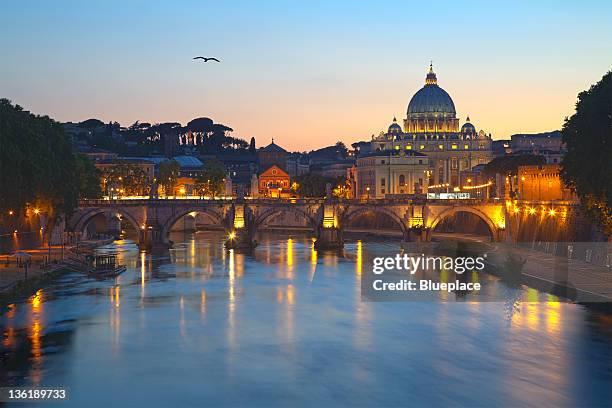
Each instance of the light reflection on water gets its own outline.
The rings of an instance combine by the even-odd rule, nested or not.
[[[610,401],[612,318],[575,305],[560,302],[554,297],[529,288],[518,294],[522,302],[500,303],[451,302],[362,302],[360,280],[372,251],[379,257],[397,252],[397,245],[386,242],[357,242],[348,244],[343,254],[316,252],[309,237],[297,234],[263,236],[253,256],[224,250],[220,233],[199,233],[194,236],[174,236],[175,247],[165,255],[142,254],[134,245],[124,241],[108,250],[119,251],[120,261],[128,266],[128,271],[115,280],[95,281],[72,273],[20,303],[11,306],[0,318],[3,335],[0,382],[19,385],[66,386],[72,391],[68,406],[105,406],[113,402],[159,406],[205,403],[209,405],[407,405],[602,405]],[[472,280],[495,278],[471,275]],[[496,290],[504,290],[502,283],[496,282]]]

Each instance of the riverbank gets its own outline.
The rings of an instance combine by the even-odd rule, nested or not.
[[[21,251],[13,255],[0,255],[0,309],[4,309],[9,304],[34,293],[42,286],[47,284],[68,271],[79,269],[83,267],[79,252],[92,250],[97,247],[113,242],[113,238],[81,241],[78,246],[60,246],[42,247],[31,250]]]

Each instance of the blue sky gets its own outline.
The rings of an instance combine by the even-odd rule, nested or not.
[[[410,98],[423,84],[427,66],[432,59],[439,83],[452,97],[462,121],[468,113],[477,127],[500,139],[519,132],[536,132],[560,128],[564,117],[572,113],[577,93],[600,79],[612,66],[612,1],[563,2],[433,2],[277,2],[123,1],[33,1],[3,2],[0,12],[0,97],[6,97],[36,113],[47,114],[61,121],[77,121],[92,117],[128,125],[137,120],[152,122],[175,121],[185,123],[193,117],[208,116],[235,129],[235,135],[247,139],[255,135],[259,145],[268,143],[271,137],[289,149],[309,150],[342,140],[350,143],[385,129],[393,117],[403,118]],[[217,56],[222,64],[193,62],[194,55]]]

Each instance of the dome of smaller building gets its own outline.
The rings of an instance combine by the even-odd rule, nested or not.
[[[388,131],[389,134],[398,134],[402,133],[402,129],[401,127],[397,122],[396,118],[394,116],[393,121],[393,123],[389,126]]]
[[[468,115],[466,122],[461,128],[461,133],[468,134],[472,134],[472,135],[476,134],[476,130],[474,125],[470,123],[470,119]]]

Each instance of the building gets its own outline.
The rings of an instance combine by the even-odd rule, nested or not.
[[[279,166],[273,165],[259,175],[258,179],[259,187],[259,197],[269,197],[273,198],[286,197],[290,196],[290,175],[283,170]]]
[[[516,188],[517,198],[521,200],[538,201],[551,201],[556,200],[573,201],[577,200],[575,193],[564,184],[560,178],[560,166],[557,164],[544,164],[546,165],[519,166],[517,179],[518,187]]]
[[[459,172],[468,170],[480,164],[486,164],[494,157],[491,136],[481,130],[477,131],[468,116],[466,123],[459,128],[459,121],[457,117],[454,102],[447,92],[438,85],[436,75],[431,64],[423,87],[415,93],[408,105],[406,116],[401,127],[394,118],[386,133],[382,132],[378,137],[373,136],[368,150],[364,145],[359,146],[360,154],[390,150],[415,151],[427,156],[428,163],[431,170],[429,184],[435,184],[449,183],[456,187],[459,183]]]
[[[283,170],[285,170],[287,155],[288,157],[288,152],[284,149],[274,143],[274,139],[272,139],[272,142],[268,145],[257,150],[257,155],[260,169],[268,169],[272,166],[276,166]]]
[[[80,146],[77,148],[77,152],[86,156],[91,162],[95,163],[117,159],[118,155],[114,153],[107,150],[89,146]]]
[[[535,134],[516,134],[511,136],[510,149],[514,154],[526,154],[539,155],[544,157],[547,164],[556,164],[560,163],[566,150],[562,140],[562,135],[560,131],[554,131]]]
[[[349,170],[348,174],[349,180],[354,177],[354,197],[359,198],[383,198],[394,195],[419,194],[427,189],[430,170],[427,157],[421,152],[391,149],[391,150],[377,151],[357,157],[355,171]]]
[[[310,166],[307,158],[304,154],[300,153],[292,153],[287,156],[286,161],[286,165],[285,169],[292,179],[307,173],[310,171]]]

